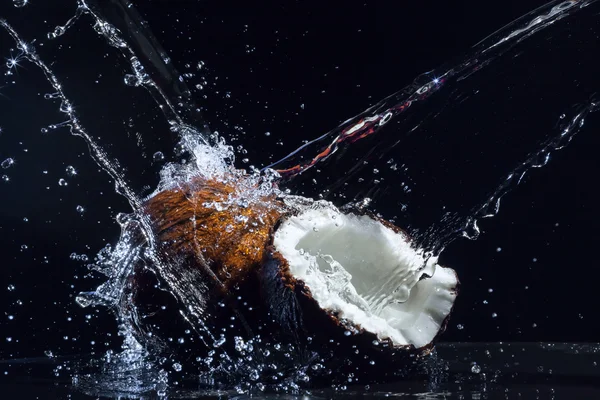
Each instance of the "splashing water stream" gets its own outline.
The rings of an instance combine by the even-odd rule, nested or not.
[[[144,209],[144,202],[165,190],[181,188],[196,178],[226,180],[230,176],[245,176],[245,182],[228,200],[209,204],[216,209],[231,207],[254,207],[264,196],[277,195],[295,201],[283,188],[290,187],[341,155],[378,135],[382,135],[397,148],[409,143],[413,135],[424,134],[422,128],[444,111],[438,102],[426,109],[426,117],[414,121],[429,104],[447,96],[454,96],[457,90],[497,62],[514,55],[515,48],[543,30],[572,18],[596,0],[552,2],[531,12],[491,35],[473,47],[468,55],[450,65],[425,73],[404,89],[391,95],[327,133],[305,144],[282,159],[259,170],[255,168],[247,174],[234,168],[235,152],[226,139],[209,130],[184,81],[130,3],[117,0],[106,1],[80,0],[74,16],[48,34],[48,40],[60,41],[65,32],[91,19],[94,31],[116,50],[129,65],[130,71],[123,78],[126,85],[145,89],[151,95],[177,139],[179,162],[171,162],[161,168],[160,181],[152,194],[145,196],[132,188],[120,166],[82,123],[57,74],[36,52],[35,43],[27,43],[7,21],[0,19],[0,27],[10,35],[18,50],[18,55],[8,60],[9,71],[26,62],[39,69],[54,91],[46,98],[60,101],[59,111],[68,119],[61,124],[84,140],[93,159],[115,181],[115,190],[128,201],[133,213],[117,215],[122,235],[113,249],[101,255],[91,267],[107,278],[96,290],[81,293],[75,300],[82,307],[103,306],[115,311],[124,341],[123,352],[106,363],[110,372],[124,373],[146,369],[146,360],[156,361],[159,367],[151,385],[140,384],[139,391],[164,390],[167,379],[164,370],[168,362],[179,373],[182,367],[178,360],[154,359],[138,341],[133,328],[140,325],[139,314],[132,311],[132,298],[126,287],[136,265],[142,264],[156,275],[163,289],[177,299],[179,313],[191,332],[185,340],[196,340],[213,349],[205,359],[195,361],[205,367],[201,380],[213,385],[223,378],[243,391],[253,387],[261,374],[272,373],[278,367],[269,365],[269,352],[287,346],[293,355],[294,344],[263,343],[266,339],[252,332],[250,340],[228,336],[211,326],[207,318],[209,284],[204,274],[210,272],[212,283],[223,285],[207,266],[206,260],[198,260],[206,269],[195,274],[185,270],[185,265],[161,255],[153,227]],[[566,146],[583,127],[587,117],[600,108],[599,100],[592,96],[581,101],[568,117],[562,118],[557,130],[527,150],[521,162],[511,166],[499,183],[464,214],[446,212],[434,223],[414,235],[417,247],[424,249],[428,257],[436,257],[457,237],[475,239],[479,234],[478,220],[498,215],[501,198],[518,185],[529,170],[547,165],[552,153]],[[317,374],[321,366],[322,355],[303,354],[280,387],[293,391],[309,379],[309,367]],[[361,306],[378,312],[391,301],[401,301],[410,291],[399,274],[383,277],[380,287],[397,287],[397,298],[381,299],[375,291],[364,296],[368,303]],[[360,167],[353,167],[346,175],[324,189],[323,193],[338,193],[346,181],[360,172]],[[352,209],[368,208],[370,198],[362,193],[345,202]],[[338,265],[329,255],[318,255],[329,264],[334,273]],[[346,284],[339,290],[344,292],[351,277],[342,269],[340,275]],[[162,338],[148,338],[157,347],[164,346]],[[77,382],[90,384],[84,374],[77,374]],[[235,341],[235,352],[222,344]],[[14,1],[16,7],[25,7],[28,1]],[[4,161],[1,166],[7,170],[14,162]],[[244,315],[236,314],[240,324],[244,326]],[[248,377],[253,382],[240,382],[240,377]]]

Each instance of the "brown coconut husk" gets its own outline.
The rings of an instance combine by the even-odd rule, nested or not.
[[[153,268],[141,260],[135,268],[127,287],[133,301],[138,339],[169,351],[176,347],[190,356],[205,356],[224,326],[226,337],[255,335],[261,327],[261,323],[267,320],[258,286],[258,275],[273,228],[283,213],[283,204],[273,196],[261,196],[250,206],[245,207],[233,201],[224,209],[219,208],[235,196],[240,177],[233,177],[229,180],[210,180],[198,177],[183,185],[173,189],[161,191],[147,200],[143,208],[150,221],[161,258],[181,280],[196,281],[203,289],[201,294],[193,291],[192,295],[201,296],[206,304],[203,314],[205,327],[212,327],[212,338],[204,334],[204,343],[197,341],[191,345],[186,341],[179,347],[178,338],[190,338],[190,321],[183,320],[177,313],[181,306],[181,300],[175,297]],[[197,333],[202,334],[203,327],[198,327]]]
[[[148,200],[144,207],[144,211],[151,216],[153,228],[163,246],[164,251],[173,255],[193,253],[201,253],[215,275],[227,288],[247,275],[249,269],[256,268],[263,259],[272,229],[283,213],[284,205],[274,195],[261,197],[249,207],[243,207],[233,202],[223,210],[218,210],[212,205],[225,203],[230,196],[235,196],[238,179],[226,182],[196,178],[187,185],[175,190],[162,191]],[[244,222],[239,222],[239,217],[247,218]]]

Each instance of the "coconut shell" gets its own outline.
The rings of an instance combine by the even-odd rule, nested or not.
[[[205,358],[214,347],[215,338],[222,333],[228,340],[217,349],[228,355],[237,354],[232,338],[239,335],[246,341],[259,336],[263,349],[289,343],[284,354],[273,350],[268,358],[260,351],[253,351],[253,363],[273,363],[293,369],[294,365],[311,363],[324,366],[312,371],[313,382],[346,382],[349,375],[370,380],[385,380],[386,376],[408,371],[408,366],[421,364],[416,359],[431,352],[432,344],[419,349],[409,346],[394,347],[390,340],[379,341],[376,336],[320,307],[305,284],[291,275],[287,261],[273,246],[273,232],[281,221],[292,213],[275,195],[263,196],[248,205],[238,199],[237,189],[244,178],[236,177],[227,181],[196,179],[183,186],[157,193],[145,203],[144,208],[156,236],[161,257],[173,268],[180,280],[194,282],[203,288],[200,292],[190,290],[183,295],[200,296],[205,304],[202,323],[211,334],[187,320],[179,312],[182,306],[181,299],[172,293],[151,264],[140,259],[128,283],[128,291],[133,323],[139,340],[167,355],[175,353],[178,357],[193,362],[197,357]],[[400,229],[386,222],[397,233]],[[447,317],[439,333],[445,329]]]
[[[161,274],[156,274],[156,266],[142,258],[137,263],[127,285],[127,294],[121,306],[128,308],[137,339],[166,355],[176,354],[179,359],[195,360],[199,357],[206,358],[218,342],[217,353],[236,354],[233,337],[238,336],[247,340],[264,332],[269,336],[280,329],[269,319],[268,308],[259,290],[259,275],[273,228],[284,212],[284,204],[273,195],[258,197],[247,205],[237,192],[240,178],[232,177],[228,180],[210,180],[198,178],[176,188],[159,192],[147,200],[143,208],[155,235],[158,252],[163,263]],[[183,307],[182,296],[198,297],[196,304],[203,303],[201,321],[192,321],[183,317],[180,312]],[[175,276],[180,285],[189,285],[181,296],[175,294],[169,284],[162,279],[167,267],[171,276]],[[226,337],[225,343],[220,344],[221,333]]]
[[[208,262],[213,273],[226,287],[230,287],[248,274],[248,270],[256,267],[262,261],[273,227],[282,215],[282,204],[276,200],[275,196],[261,196],[250,206],[242,206],[237,202],[233,201],[223,209],[218,208],[236,194],[236,184],[239,180],[225,182],[197,178],[187,185],[174,190],[163,191],[150,198],[144,206],[144,211],[151,216],[152,226],[163,249],[168,255],[199,254]]]

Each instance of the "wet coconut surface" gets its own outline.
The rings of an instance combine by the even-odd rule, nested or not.
[[[152,195],[145,204],[144,211],[150,219],[157,238],[160,256],[167,263],[157,266],[142,257],[134,268],[122,306],[132,313],[138,341],[153,350],[159,349],[166,357],[178,353],[187,373],[190,367],[205,372],[216,357],[221,357],[226,371],[236,377],[249,372],[255,382],[296,379],[311,367],[311,385],[345,382],[355,376],[359,379],[384,381],[422,369],[422,357],[430,353],[435,339],[445,330],[449,311],[440,315],[438,324],[423,344],[401,343],[364,328],[359,320],[345,318],[343,310],[323,308],[313,296],[309,286],[291,272],[289,261],[274,245],[274,233],[305,211],[273,195],[262,196],[243,175],[210,180],[198,176],[185,184]],[[195,295],[197,303],[202,303],[200,323],[194,324],[185,314],[184,305],[177,296],[167,290],[156,268],[165,268],[167,264],[179,281],[187,281],[197,289],[184,291],[187,301]],[[363,215],[364,224],[376,224],[399,235],[394,240],[402,244],[406,235],[389,223],[382,224],[376,219]],[[435,275],[430,267],[415,278],[417,287]],[[457,282],[455,278],[448,289],[451,296],[456,296]],[[419,257],[414,267],[422,270],[427,261]],[[417,317],[430,311],[419,308],[413,312]],[[401,251],[413,251],[407,241]],[[299,203],[313,203],[306,198]],[[235,359],[230,359],[228,354],[236,354]],[[337,235],[347,235],[342,229]],[[338,295],[332,292],[323,296]]]

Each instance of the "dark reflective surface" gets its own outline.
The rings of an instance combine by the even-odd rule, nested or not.
[[[416,76],[468,50],[468,46],[535,6],[515,1],[497,7],[490,15],[487,4],[396,6],[344,4],[324,6],[316,3],[263,10],[250,4],[238,8],[215,2],[194,7],[182,2],[165,11],[163,1],[149,1],[137,6],[179,70],[197,74],[190,82],[202,83],[205,73],[196,71],[198,61],[206,61],[208,86],[193,93],[214,127],[236,146],[243,143],[248,151],[238,157],[264,166],[407,84]],[[0,87],[0,161],[13,156],[18,163],[0,173],[10,177],[10,183],[0,182],[0,234],[3,257],[0,293],[6,314],[0,322],[0,398],[156,398],[246,397],[250,395],[202,389],[193,377],[163,390],[156,387],[156,370],[102,373],[99,355],[121,346],[114,317],[106,309],[84,310],[75,305],[74,296],[101,283],[74,254],[93,258],[99,249],[118,238],[117,212],[130,212],[127,202],[114,192],[114,185],[89,156],[85,143],[64,130],[42,135],[41,129],[64,120],[56,104],[42,99],[51,89],[34,67],[25,63]],[[596,289],[598,271],[590,260],[590,251],[598,242],[597,172],[598,114],[586,122],[586,131],[547,166],[525,178],[525,183],[507,197],[501,216],[483,224],[485,232],[477,242],[457,241],[442,255],[444,263],[458,270],[464,286],[445,340],[598,340]],[[123,166],[132,185],[143,194],[154,188],[161,164],[152,157],[158,149],[168,157],[173,149],[168,125],[145,91],[125,87],[123,77],[131,68],[97,36],[87,18],[58,40],[46,41],[44,36],[73,15],[76,2],[31,2],[30,7],[16,9],[6,0],[0,16],[6,17],[27,40],[35,40],[40,55],[57,71],[87,127]],[[505,148],[514,149],[513,144],[555,132],[564,112],[577,102],[587,100],[599,86],[595,57],[598,13],[589,7],[579,18],[566,20],[523,43],[525,51],[483,75],[488,92],[471,112],[464,108],[439,122],[452,145],[465,126],[505,140]],[[440,344],[436,357],[427,360],[430,374],[386,385],[349,383],[346,388],[312,390],[310,397],[401,397],[462,399],[503,398],[598,398],[596,345],[531,344]],[[423,138],[414,149],[400,146],[394,157],[403,154],[416,161],[409,174],[418,176],[408,205],[433,216],[420,193],[441,193],[434,200],[461,203],[486,185],[496,185],[496,178],[476,170],[471,185],[460,190],[449,181],[433,182],[426,169],[450,147]],[[376,190],[384,185],[354,183],[348,190],[377,193],[377,211],[404,222],[402,180],[386,176],[387,191]],[[358,158],[345,154],[346,170],[337,163],[297,187],[299,192],[319,192],[326,183],[344,183],[333,174],[346,175]],[[470,142],[448,152],[455,159],[464,160],[463,153],[484,157]],[[5,32],[0,33],[0,48],[5,59],[17,53]],[[363,174],[370,181],[373,167],[389,169],[386,159],[373,158]],[[376,154],[377,141],[352,147],[355,154]],[[500,160],[512,164],[521,161],[503,155],[495,143],[488,142]],[[48,349],[62,357],[13,359],[41,355]],[[69,177],[65,168],[72,164],[80,171],[77,177]],[[258,392],[257,397],[293,397]],[[70,182],[68,188],[57,184],[64,177]],[[424,111],[433,112],[440,107],[431,105]],[[70,358],[63,355],[91,353]],[[465,104],[453,98],[451,105]]]
[[[261,392],[257,389],[251,393],[237,393],[231,390],[206,389],[191,376],[164,391],[157,389],[150,370],[118,374],[100,374],[92,372],[93,356],[80,356],[68,358],[44,358],[0,361],[0,370],[3,374],[0,383],[4,399],[65,398],[79,399],[98,398],[137,398],[141,399],[162,397],[186,399],[211,398],[345,398],[400,397],[423,399],[551,399],[596,398],[600,395],[600,344],[532,343],[440,343],[436,350],[425,362],[428,367],[428,376],[414,377],[392,383],[363,385],[354,383],[334,388],[316,388],[296,393]],[[89,374],[78,374],[85,369]]]

